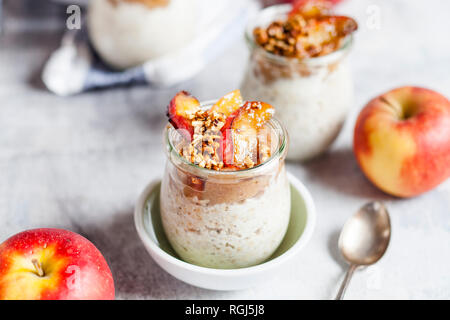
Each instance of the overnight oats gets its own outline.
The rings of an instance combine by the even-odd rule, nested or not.
[[[356,22],[351,18],[332,15],[330,2],[317,0],[299,1],[295,8],[289,5],[272,6],[262,11],[253,24],[249,26],[246,37],[251,49],[250,61],[241,88],[244,99],[258,98],[277,106],[277,116],[286,127],[290,138],[290,146],[287,158],[291,160],[307,160],[324,152],[336,138],[344,122],[353,100],[353,88],[350,71],[347,65],[346,58],[352,43],[352,34],[357,28]]]
[[[93,46],[105,62],[117,69],[123,69],[140,65],[147,61],[181,49],[194,38],[196,30],[196,0],[92,0],[89,4],[88,19],[89,35]]]
[[[264,102],[244,102],[238,89],[215,102],[200,104],[198,100],[185,92],[178,93],[169,104],[168,114],[170,123],[165,132],[168,160],[162,182],[160,201],[161,205],[161,216],[165,232],[172,246],[179,256],[187,262],[206,267],[226,269],[247,267],[263,262],[271,256],[280,244],[286,232],[290,217],[290,188],[285,169],[284,161],[287,150],[287,135],[280,123],[272,117],[275,108]]]

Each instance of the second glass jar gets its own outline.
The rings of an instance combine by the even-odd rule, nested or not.
[[[307,160],[317,156],[326,151],[339,134],[353,101],[353,85],[346,58],[352,44],[352,36],[348,37],[340,49],[330,54],[320,57],[301,60],[274,55],[266,51],[255,42],[253,36],[253,29],[257,26],[265,27],[275,20],[284,20],[291,9],[291,5],[279,5],[270,7],[262,11],[253,23],[249,25],[245,35],[251,51],[250,59],[244,79],[241,86],[243,97],[248,100],[262,100],[277,107],[277,116],[286,128],[290,137],[290,144],[287,159],[292,160]]]

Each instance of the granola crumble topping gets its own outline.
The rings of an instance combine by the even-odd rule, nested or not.
[[[178,92],[168,105],[167,114],[172,125],[178,132],[182,139],[177,142],[177,149],[180,155],[187,161],[200,167],[213,170],[234,171],[253,167],[262,163],[270,158],[272,149],[270,136],[275,132],[266,124],[272,117],[275,110],[269,103],[255,101],[243,101],[239,90],[235,90],[220,99],[209,108],[203,108],[197,99],[185,91]]]
[[[181,148],[180,153],[185,159],[192,163],[204,168],[216,170],[222,169],[224,165],[219,152],[220,145],[220,140],[222,136],[220,131],[225,124],[226,117],[222,113],[216,112],[210,112],[206,110],[199,110],[194,113],[188,113],[187,115],[194,129],[194,133],[192,141]]]
[[[179,150],[180,155],[188,161],[201,167],[214,170],[222,170],[227,169],[224,164],[221,152],[221,140],[223,137],[221,130],[224,126],[226,122],[226,116],[219,112],[211,112],[208,110],[199,110],[195,112],[187,113],[187,117],[190,121],[194,131],[193,136],[191,141],[185,140],[181,143]],[[258,164],[265,162],[271,157],[270,138],[270,131],[260,123],[258,123],[260,131],[256,137],[242,135],[238,130],[233,141],[235,146],[239,150],[248,148],[250,153],[243,151],[244,156],[240,159],[235,159],[241,168],[251,168]],[[256,154],[251,155],[251,148],[257,148]],[[252,117],[252,113],[249,113],[250,117]],[[252,145],[252,140],[255,145]],[[236,166],[231,169],[236,169]]]
[[[273,54],[290,58],[295,58],[300,59],[323,56],[335,51],[342,47],[345,37],[357,29],[357,23],[352,18],[341,16],[333,16],[330,11],[323,9],[315,8],[313,12],[308,11],[302,12],[301,10],[290,13],[286,20],[278,20],[271,23],[267,28],[257,27],[253,30],[253,35],[256,43],[268,52]],[[311,5],[315,7],[314,1],[311,1]]]

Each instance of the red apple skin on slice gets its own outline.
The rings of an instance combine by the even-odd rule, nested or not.
[[[220,150],[218,154],[222,154],[222,160],[225,166],[232,166],[234,162],[233,157],[233,150],[232,129],[232,125],[233,121],[240,111],[240,109],[236,109],[232,114],[227,117],[225,124],[221,130],[222,137]]]
[[[232,164],[232,144],[227,144],[227,141],[232,141],[231,136],[229,140],[225,137],[230,134],[231,124],[233,120],[236,116],[240,107],[243,105],[243,101],[239,88],[227,94],[220,99],[211,107],[210,112],[218,112],[222,113],[227,117],[224,125],[221,130],[222,135],[221,144],[219,152],[222,156],[222,160],[225,164],[227,163]]]
[[[167,115],[169,118],[169,122],[184,136],[188,139],[192,139],[193,133],[194,130],[188,117],[189,112],[191,114],[196,112],[200,107],[200,102],[194,97],[186,91],[179,91],[170,102],[168,106],[168,110]]]
[[[218,112],[222,113],[226,116],[228,117],[229,116],[238,109],[242,106],[243,102],[242,96],[241,95],[240,90],[235,90],[227,94],[220,99],[211,107],[210,112]]]

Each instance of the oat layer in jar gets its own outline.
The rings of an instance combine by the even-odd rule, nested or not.
[[[194,38],[196,25],[196,0],[91,0],[89,4],[88,19],[88,31],[93,46],[105,62],[116,69],[123,69],[140,65],[151,59],[157,58],[181,49]]]
[[[290,145],[287,160],[307,160],[319,155],[328,148],[338,135],[353,102],[353,86],[350,71],[347,65],[346,57],[352,44],[352,35],[343,38],[339,48],[326,54],[315,57],[306,57],[302,59],[274,54],[268,51],[256,42],[254,36],[254,28],[258,26],[266,27],[274,21],[286,19],[288,13],[291,9],[290,4],[270,7],[262,11],[253,24],[249,26],[246,36],[251,52],[249,64],[241,86],[241,91],[244,98],[249,100],[257,98],[277,106],[277,116],[286,128],[290,138]]]
[[[277,120],[270,120],[267,125],[271,132],[273,152],[268,160],[251,168],[234,171],[218,171],[202,168],[187,161],[179,154],[178,142],[180,136],[173,127],[167,127],[165,134],[168,159],[163,177],[160,197],[162,222],[166,234],[173,248],[182,259],[190,263],[206,267],[223,269],[247,267],[261,263],[270,257],[280,244],[286,232],[290,217],[290,188],[285,169],[284,161],[287,150],[287,135]]]

